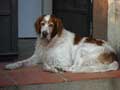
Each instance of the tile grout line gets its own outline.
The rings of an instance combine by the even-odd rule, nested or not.
[[[65,78],[63,74],[65,73],[62,72],[59,72],[55,73],[57,76],[61,78],[64,82],[67,82],[72,81],[70,80],[67,78]]]
[[[64,77],[63,73],[57,73],[55,74],[64,80],[64,82],[68,82],[72,80],[67,79],[69,78]]]
[[[71,81],[69,80],[62,75],[64,73],[60,72],[56,72],[58,73],[54,73],[59,77],[65,82]]]

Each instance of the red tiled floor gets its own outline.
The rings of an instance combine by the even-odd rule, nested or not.
[[[0,86],[4,86],[15,85],[16,84],[12,79],[12,78],[8,76],[8,73],[1,70],[0,71]]]
[[[1,65],[0,63],[0,86],[16,85],[23,85],[38,84],[42,84],[57,83],[68,81],[75,81],[86,80],[101,79],[116,78],[120,78],[120,71],[113,71],[102,73],[75,73],[77,74],[68,72],[62,74],[54,73],[46,72],[42,70],[39,66],[24,68],[13,70],[3,70],[4,65]]]
[[[42,84],[55,83],[64,82],[64,80],[60,77],[54,73],[45,72],[40,69],[42,68],[34,67],[30,67],[30,68],[15,70],[13,70],[9,72],[10,77],[11,77],[16,81],[18,85],[25,85],[28,84],[26,85],[31,84]]]
[[[16,84],[13,79],[9,76],[7,71],[3,70],[5,64],[8,64],[6,63],[0,63],[0,86],[4,86],[15,85]]]

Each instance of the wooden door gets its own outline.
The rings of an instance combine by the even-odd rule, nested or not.
[[[89,36],[90,34],[90,26],[91,14],[90,16],[91,12],[90,14],[91,10],[91,0],[53,0],[53,14],[54,14],[62,19],[63,23],[65,28],[71,31],[81,35],[82,36]]]
[[[5,56],[7,55],[17,55],[17,0],[0,0],[0,58],[3,56],[7,57]]]

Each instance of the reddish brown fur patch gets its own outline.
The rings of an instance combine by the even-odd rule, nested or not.
[[[90,43],[91,43],[101,46],[104,44],[104,41],[96,39],[89,37],[87,38],[86,38],[85,42]]]
[[[41,31],[41,21],[43,20],[44,16],[42,16],[38,18],[35,23],[35,28],[37,33],[41,33],[40,29]]]
[[[117,60],[117,55],[113,52],[109,52],[111,53],[103,53],[99,55],[98,60],[101,60],[99,61],[103,64],[109,64],[113,62],[115,60]]]
[[[54,28],[52,32],[51,38],[53,38],[57,33],[59,37],[60,36],[61,36],[63,29],[63,25],[61,19],[54,17],[56,16],[51,16],[50,21],[49,19],[49,24],[51,21],[54,25]]]
[[[80,35],[76,34],[75,33],[74,41],[74,45],[78,44],[81,40],[82,38]]]

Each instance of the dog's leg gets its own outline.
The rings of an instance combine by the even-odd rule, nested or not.
[[[65,71],[76,72],[81,68],[84,61],[82,57],[79,56],[79,54],[76,54],[76,56],[72,65],[70,66],[72,67],[70,67]]]
[[[28,66],[37,65],[35,64],[39,63],[40,60],[39,59],[37,55],[36,54],[32,54],[34,55],[29,58],[21,61],[20,61],[6,65],[5,68],[6,69],[14,69],[22,67],[26,66],[24,67]]]
[[[56,72],[57,74],[58,71],[55,67],[51,66],[47,65],[49,64],[44,63],[43,68],[45,71],[52,72]]]

